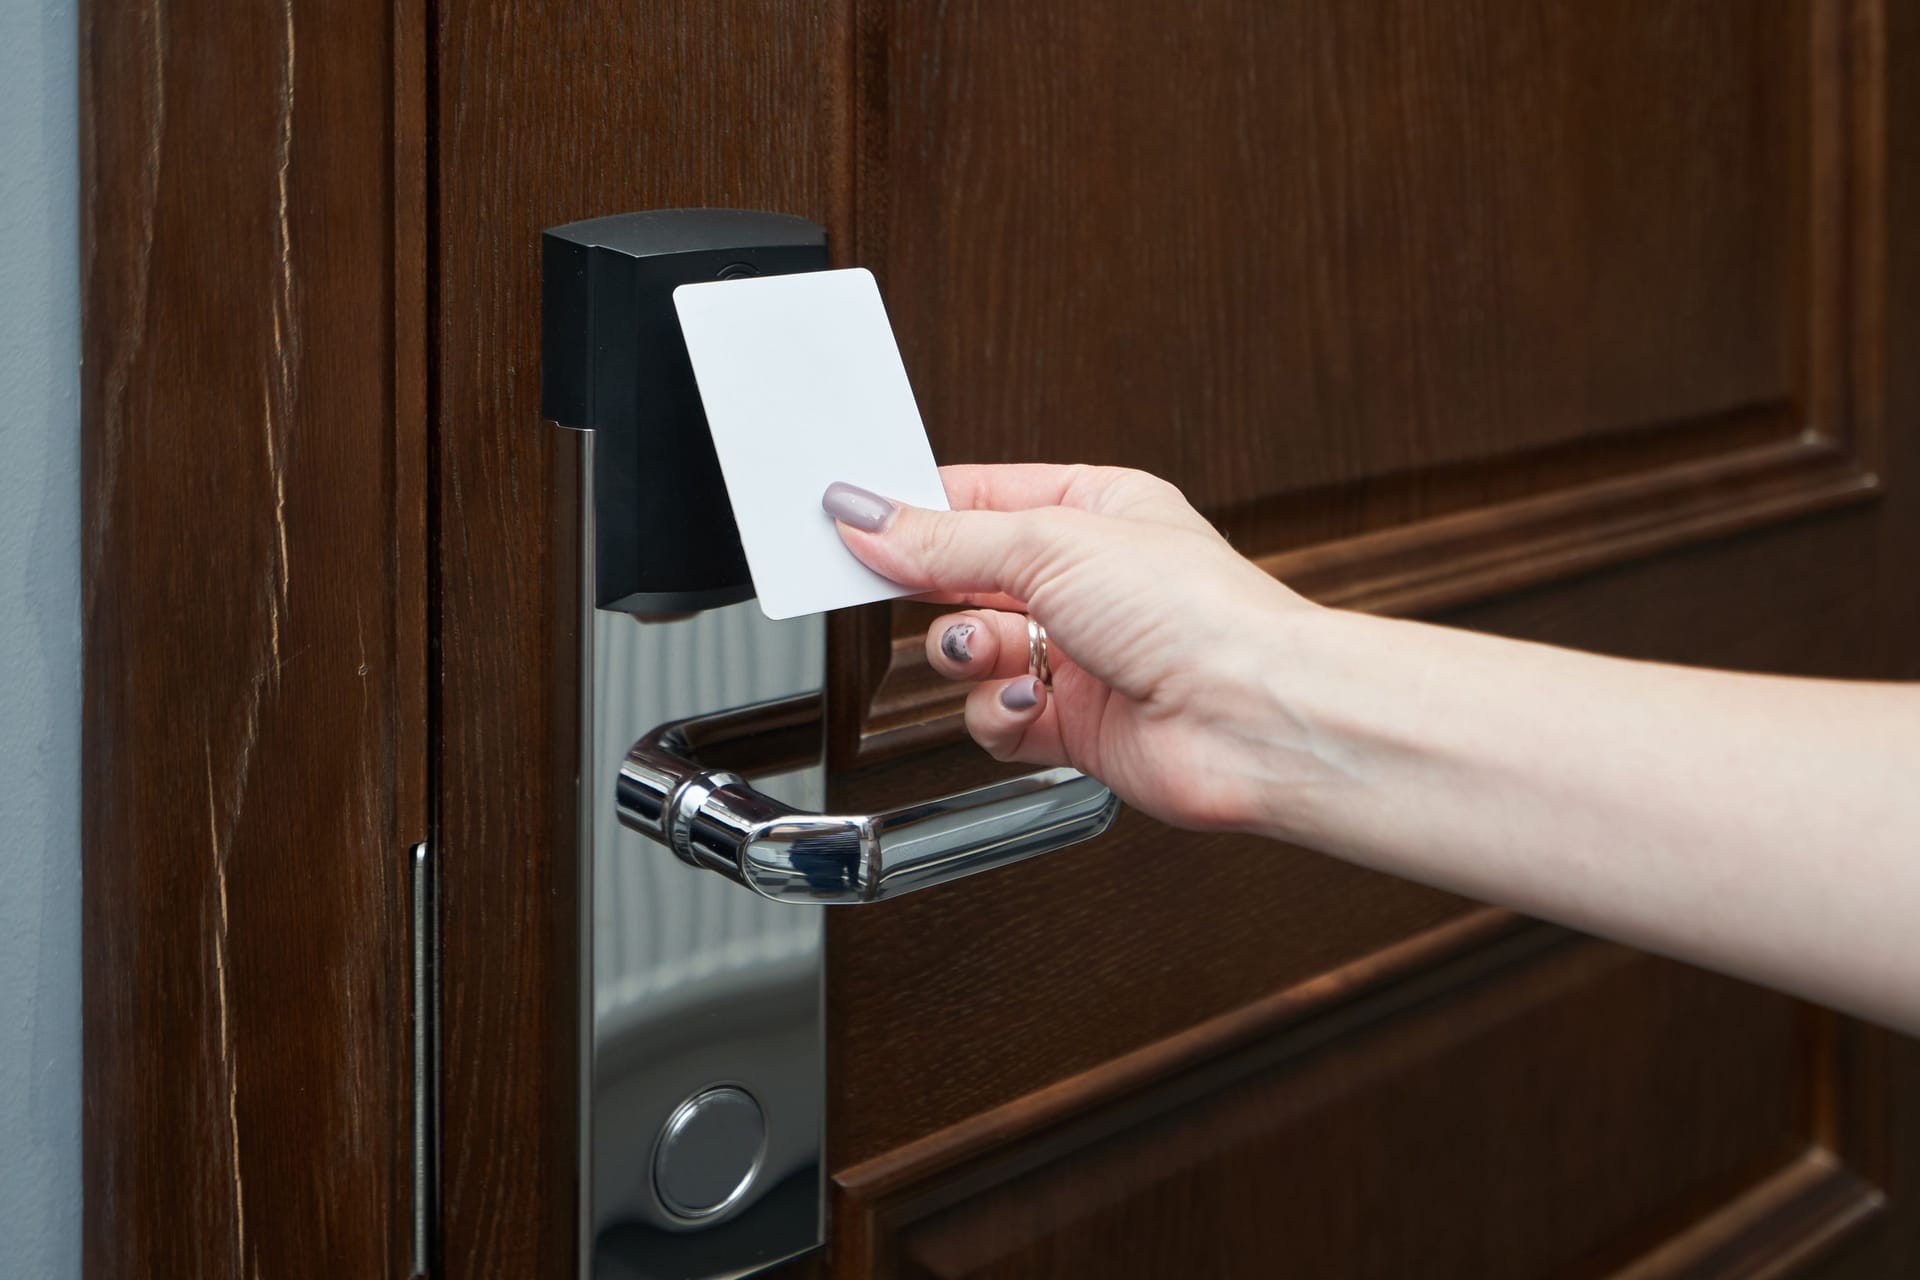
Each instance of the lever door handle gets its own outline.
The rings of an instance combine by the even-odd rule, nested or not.
[[[817,694],[663,724],[633,745],[621,768],[615,792],[620,822],[666,845],[684,861],[717,872],[773,900],[824,904],[874,902],[1065,847],[1105,832],[1118,813],[1119,801],[1106,786],[1072,768],[1054,768],[919,803],[867,815],[828,815],[799,810],[751,787],[735,768],[758,772],[794,768],[817,760],[823,711]],[[731,769],[711,767],[701,757],[724,754]]]

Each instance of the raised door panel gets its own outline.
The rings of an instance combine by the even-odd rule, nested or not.
[[[861,1161],[1023,1098],[1141,1047],[1267,1000],[1317,999],[1403,970],[1380,957],[1412,938],[1467,947],[1498,926],[1461,899],[1244,836],[1184,834],[1129,812],[1102,840],[929,893],[838,913],[829,921],[830,1077],[844,1105],[833,1111],[830,1149],[836,1164]],[[916,773],[921,794],[936,794],[980,773],[977,763],[957,754],[949,774]]]
[[[1358,608],[1427,610],[1877,493],[1884,68],[1875,0],[1509,7],[1472,0],[1271,6],[1216,0],[1167,25],[1124,4],[917,6],[868,1],[857,64],[855,255],[878,272],[940,457],[950,460],[1069,459],[1143,467],[1170,478],[1244,550],[1314,598]],[[844,704],[842,756],[867,763],[958,734],[954,693],[928,674],[916,638],[927,612],[901,605],[845,625],[842,652],[862,691]]]
[[[1061,451],[1179,478],[1197,504],[1215,512],[1305,488],[1490,457],[1786,403],[1797,390],[1795,296],[1802,246],[1809,4],[1510,5],[1478,0],[1295,4],[1210,0],[1172,15],[1117,0],[1034,6],[1003,0],[966,6],[883,5],[884,84],[866,119],[860,255],[894,283],[893,312],[943,454],[1037,458]]]
[[[1636,1269],[1640,1275],[1712,1274],[1730,1258],[1812,1259],[1882,1212],[1884,1195],[1824,1147],[1833,1080],[1818,1068],[1832,1020],[1789,999],[1533,926],[1358,1004],[1332,1008],[1158,1064],[1145,1088],[1113,1070],[1076,1082],[1077,1106],[1004,1117],[991,1142],[934,1142],[843,1174],[844,1273],[977,1280],[1053,1276],[1532,1276]]]

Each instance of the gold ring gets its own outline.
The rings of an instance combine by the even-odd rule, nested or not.
[[[1051,689],[1052,675],[1049,658],[1049,646],[1047,632],[1043,625],[1029,617],[1027,623],[1029,650],[1028,672],[1045,686]]]

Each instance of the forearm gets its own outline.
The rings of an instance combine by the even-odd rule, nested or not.
[[[1314,763],[1307,784],[1277,790],[1269,831],[1361,863],[1916,1028],[1920,1020],[1920,689],[1749,676],[1622,661],[1417,624],[1315,610],[1265,679],[1289,722],[1304,726]]]

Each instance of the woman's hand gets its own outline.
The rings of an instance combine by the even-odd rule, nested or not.
[[[904,507],[853,486],[835,485],[822,501],[854,555],[883,576],[924,591],[923,599],[972,606],[937,619],[926,636],[928,661],[949,678],[976,682],[965,707],[968,731],[995,758],[1041,764],[1070,764],[1104,781],[1129,804],[1175,825],[1199,828],[1270,827],[1274,801],[1313,781],[1320,768],[1271,692],[1270,665],[1283,659],[1288,631],[1317,610],[1237,554],[1170,484],[1138,471],[1084,466],[1019,465],[942,467],[951,513]],[[1027,617],[1045,625],[1050,640],[1051,696],[1028,673]]]
[[[1167,484],[1135,472],[1077,467],[948,467],[951,514],[907,509],[838,485],[825,500],[856,556],[890,578],[975,607],[940,619],[928,634],[929,659],[944,674],[980,682],[967,702],[968,729],[996,757],[1080,766],[1141,809],[1180,826],[1240,828],[1282,837],[1359,863],[1771,985],[1920,1032],[1920,856],[1920,685],[1786,679],[1629,662],[1456,630],[1313,607],[1240,558]],[[1057,649],[1053,697],[1033,689],[1022,610],[1045,624]]]

